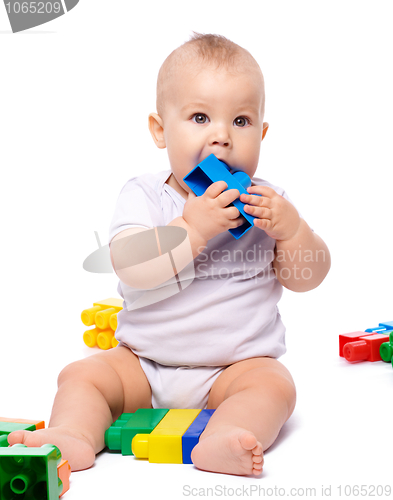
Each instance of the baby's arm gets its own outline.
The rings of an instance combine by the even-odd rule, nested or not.
[[[176,270],[166,264],[166,267],[160,259],[149,260],[149,266],[132,265],[125,267],[124,262],[143,262],[149,254],[149,244],[138,241],[132,236],[138,233],[149,229],[140,227],[130,228],[123,231],[114,237],[110,244],[111,259],[114,270],[122,282],[134,288],[143,289],[151,289],[171,279],[184,268],[203,251],[210,239],[217,235],[230,229],[240,226],[244,221],[239,215],[239,210],[235,206],[228,207],[239,195],[239,191],[234,189],[224,191],[228,185],[222,180],[211,185],[202,196],[197,197],[191,191],[184,207],[182,216],[176,218],[165,227],[176,226],[184,228],[187,232],[189,247],[182,246],[176,253]]]
[[[278,194],[271,188],[263,186],[252,186],[248,189],[249,195],[242,194],[240,200],[248,204],[245,208],[246,212],[256,217],[254,224],[276,240],[276,254],[273,265],[277,278],[283,286],[293,291],[302,292],[316,288],[324,279],[330,268],[330,253],[324,241],[312,231],[305,221],[300,217],[295,207],[287,200]],[[254,192],[263,196],[253,196]]]

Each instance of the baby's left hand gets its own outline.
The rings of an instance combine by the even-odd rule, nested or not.
[[[255,226],[265,231],[269,236],[278,241],[285,241],[291,239],[296,233],[300,225],[300,217],[295,207],[283,197],[277,194],[272,188],[264,186],[252,186],[247,188],[248,194],[241,194],[240,200],[246,204],[244,208],[245,212],[255,217],[254,222]],[[255,196],[259,194],[263,196]]]

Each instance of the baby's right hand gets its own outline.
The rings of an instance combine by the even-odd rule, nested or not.
[[[236,206],[227,206],[240,196],[239,190],[235,189],[224,191],[227,187],[226,181],[218,181],[210,185],[206,190],[204,194],[198,197],[191,190],[185,204],[183,212],[183,218],[189,226],[199,234],[206,242],[215,236],[230,229],[238,227],[244,223],[244,220]]]

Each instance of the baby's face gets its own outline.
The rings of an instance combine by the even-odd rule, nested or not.
[[[173,80],[165,102],[163,117],[163,132],[173,175],[182,191],[189,192],[189,188],[183,181],[184,176],[203,160],[212,153],[230,167],[242,170],[252,177],[257,168],[263,131],[263,88],[262,79],[255,71],[232,73],[223,68],[218,69],[210,67],[196,69],[188,65],[177,73],[177,78]]]

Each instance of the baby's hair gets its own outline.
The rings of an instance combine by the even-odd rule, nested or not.
[[[228,68],[233,67],[238,57],[241,56],[245,52],[249,54],[246,50],[223,36],[214,34],[201,34],[193,31],[193,34],[188,42],[184,43],[182,47],[188,47],[192,50],[194,50],[195,55],[205,62],[210,63],[216,63],[217,67],[224,65]]]
[[[175,72],[188,63],[198,61],[202,64],[210,65],[214,65],[218,68],[222,66],[229,71],[236,71],[237,67],[246,65],[258,70],[262,79],[263,86],[263,76],[258,64],[253,57],[247,50],[221,35],[213,34],[202,34],[194,32],[190,39],[172,52],[166,59],[162,65],[159,72],[157,82],[157,112],[162,118],[164,107],[164,96],[166,86]]]

